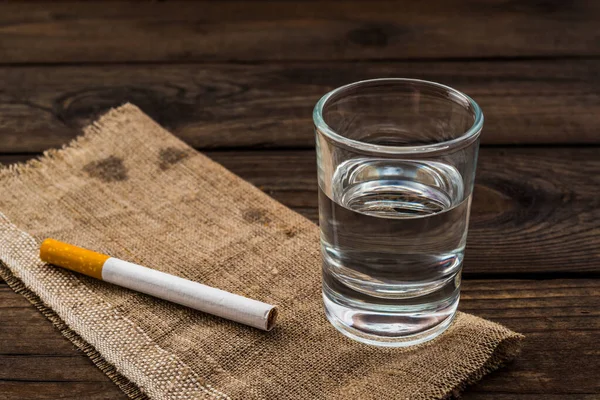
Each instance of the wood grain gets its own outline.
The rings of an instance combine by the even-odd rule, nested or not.
[[[600,148],[543,148],[483,148],[480,152],[465,261],[465,273],[466,277],[484,274],[525,276],[529,274],[574,273],[600,274],[600,174]],[[313,151],[288,151],[284,152],[211,152],[207,154],[230,170],[257,186],[271,196],[316,222],[318,218],[317,202],[316,163]]]
[[[80,133],[81,128],[112,107],[132,101],[158,122],[192,145],[199,148],[246,147],[313,147],[312,109],[321,95],[338,86],[362,79],[390,76],[413,77],[445,83],[469,94],[482,106],[486,119],[482,140],[484,144],[579,143],[600,143],[597,118],[600,113],[600,61],[569,60],[560,62],[538,61],[407,63],[302,63],[263,65],[199,65],[153,66],[148,65],[67,67],[0,67],[0,116],[0,152],[33,152],[61,146]]]
[[[465,261],[465,277],[478,277],[482,274],[526,276],[533,274],[586,274],[590,276],[600,276],[600,177],[600,147],[586,148],[483,148],[480,152]],[[318,217],[316,170],[314,151],[243,151],[211,152],[205,153],[232,171],[261,189],[272,197],[317,223]],[[0,162],[9,163],[27,159],[31,155],[0,156]]]
[[[0,3],[0,63],[129,62],[300,60],[342,60],[434,58],[555,56],[600,55],[597,27],[600,6],[597,2],[580,0],[527,2],[510,0],[493,0],[474,2],[458,0],[439,1],[397,3],[392,1],[352,2],[329,1],[315,2],[296,1],[282,2],[255,1],[207,2],[150,2],[141,6],[135,2],[117,2],[108,6],[103,2],[80,2]]]
[[[80,133],[82,128],[110,108],[131,101],[172,132],[284,204],[314,221],[318,219],[312,109],[319,97],[335,87],[358,80],[391,76],[418,78],[445,83],[469,94],[482,106],[486,120],[482,142],[496,147],[481,148],[465,264],[460,309],[501,323],[528,336],[518,360],[467,389],[466,400],[595,400],[599,398],[600,278],[600,249],[600,135],[597,117],[600,113],[600,1],[440,0],[415,2],[373,1],[256,1],[198,2],[0,2],[0,164],[23,161],[48,148],[61,146]],[[127,399],[125,395],[36,310],[0,280],[0,399]],[[550,145],[546,147],[497,147],[498,145]]]
[[[467,391],[466,399],[546,399],[549,394],[562,398],[589,398],[600,395],[600,387],[594,368],[600,361],[600,352],[597,347],[597,339],[600,332],[600,311],[598,300],[600,293],[600,280],[472,280],[464,281],[460,309],[493,320],[525,334],[527,338],[521,355],[507,367],[488,376]],[[11,291],[5,284],[0,284],[0,320],[4,322],[0,327],[0,393],[5,393],[8,399],[50,399],[65,395],[74,398],[89,390],[91,399],[109,398],[126,399],[116,386],[107,384],[108,380],[91,362],[56,331],[25,299]]]

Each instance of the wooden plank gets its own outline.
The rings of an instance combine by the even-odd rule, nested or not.
[[[483,108],[486,120],[482,140],[484,144],[576,143],[600,143],[600,136],[596,116],[600,114],[600,60],[564,61],[492,62],[388,63],[300,63],[269,65],[200,65],[154,66],[149,65],[68,67],[0,67],[0,82],[4,83],[0,95],[0,138],[0,153],[42,151],[50,147],[60,147],[78,134],[81,128],[110,108],[129,102],[136,104],[154,119],[190,144],[198,148],[241,147],[313,147],[312,108],[321,95],[338,86],[362,79],[390,76],[410,77],[442,82],[465,92],[475,98]]]
[[[518,275],[554,273],[600,273],[600,148],[543,148],[482,148],[480,152],[465,261],[465,274],[481,274]],[[271,196],[316,222],[318,222],[316,168],[314,151],[288,151],[284,152],[211,152],[207,154],[230,170],[257,186]]]
[[[464,289],[461,293],[461,310],[481,316],[503,324],[526,335],[526,340],[522,353],[512,364],[473,387],[471,391],[486,395],[490,392],[510,393],[515,395],[548,393],[561,394],[573,393],[586,394],[600,394],[600,381],[585,383],[587,372],[596,376],[600,362],[600,350],[597,345],[600,326],[600,310],[598,298],[600,294],[600,280],[496,281],[464,281]]]
[[[531,274],[586,274],[597,277],[600,270],[600,147],[584,148],[543,148],[482,148],[480,152],[465,261],[465,273],[468,278],[485,274],[527,276]],[[209,156],[279,201],[314,221],[318,222],[316,168],[314,151],[243,151],[207,152]],[[0,156],[0,162],[15,162],[31,156]]]
[[[474,391],[470,387],[461,398],[463,400],[472,400],[476,399],[487,400],[511,400],[515,399],[522,400],[598,400],[598,394],[550,394],[528,393],[494,393],[486,392],[482,393]]]
[[[78,353],[75,355],[69,355],[65,356],[59,355],[48,356],[42,355],[18,355],[3,354],[0,358],[0,381],[5,380],[23,382],[49,381],[54,382],[102,382],[106,380],[102,373],[98,374],[91,360]],[[19,337],[15,336],[12,340],[20,341]],[[61,334],[55,331],[54,335]]]
[[[54,400],[58,399],[65,400],[129,400],[128,396],[117,388],[117,386],[106,377],[97,369],[96,374],[100,378],[104,378],[104,382],[71,382],[25,382],[0,380],[0,392],[3,400]],[[96,368],[92,366],[89,368]]]
[[[525,334],[527,338],[521,355],[505,368],[488,376],[467,391],[467,399],[575,399],[590,399],[600,395],[600,382],[596,379],[594,366],[600,362],[600,352],[597,346],[597,338],[600,333],[600,309],[597,304],[600,293],[600,280],[542,280],[464,280],[460,309],[493,320]],[[73,396],[91,388],[94,394],[102,387],[107,398],[121,398],[117,388],[103,385],[107,380],[84,355],[77,351],[56,331],[40,335],[20,334],[21,329],[31,333],[38,329],[55,329],[27,301],[3,284],[0,289],[0,392],[9,393],[8,398],[15,399],[32,388],[47,390],[57,398],[64,393]],[[43,399],[52,398],[38,391],[38,398]],[[65,346],[56,346],[57,339],[65,342]]]
[[[480,152],[465,261],[465,276],[481,274],[520,275],[554,273],[600,273],[600,148],[482,148]],[[257,186],[271,196],[318,223],[316,168],[314,151],[289,151],[284,152],[211,152],[207,154],[230,170]]]
[[[320,60],[484,57],[573,56],[600,54],[597,26],[600,9],[598,2],[579,0],[567,1],[519,2],[495,0],[474,3],[462,0],[396,3],[392,1],[348,2],[331,1],[313,2],[298,1],[280,2],[259,1],[203,2],[154,2],[141,5],[135,2],[107,4],[101,1],[74,3],[70,2],[0,3],[0,63],[17,63],[195,61]]]

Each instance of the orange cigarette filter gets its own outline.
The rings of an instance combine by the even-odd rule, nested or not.
[[[47,239],[42,242],[40,249],[40,257],[42,261],[69,269],[98,279],[102,279],[102,269],[106,261],[110,256],[99,253],[62,242],[52,239]]]

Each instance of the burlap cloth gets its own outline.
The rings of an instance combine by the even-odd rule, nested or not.
[[[318,228],[311,222],[277,202],[171,135],[131,104],[110,112],[86,130],[86,134],[62,150],[48,152],[41,159],[0,170],[0,244],[1,276],[34,304],[74,343],[132,398],[171,399],[437,399],[457,395],[464,387],[513,358],[523,337],[495,323],[461,312],[449,330],[433,342],[408,350],[375,348],[346,339],[327,322],[321,304]],[[278,326],[268,333],[162,301],[42,263],[38,257],[39,242],[47,236],[280,306]]]

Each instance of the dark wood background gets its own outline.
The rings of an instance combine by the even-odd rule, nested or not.
[[[63,145],[80,132],[81,127],[106,110],[129,100],[183,139],[288,206],[317,221],[316,175],[311,115],[313,105],[324,92],[351,81],[386,76],[411,77],[439,81],[468,93],[480,103],[486,116],[465,263],[461,309],[498,322],[528,336],[520,358],[467,390],[465,399],[600,399],[600,1],[441,0],[437,1],[125,2],[0,2],[0,163],[8,164],[33,158],[46,149]],[[124,395],[25,300],[0,282],[0,399],[126,399]]]

